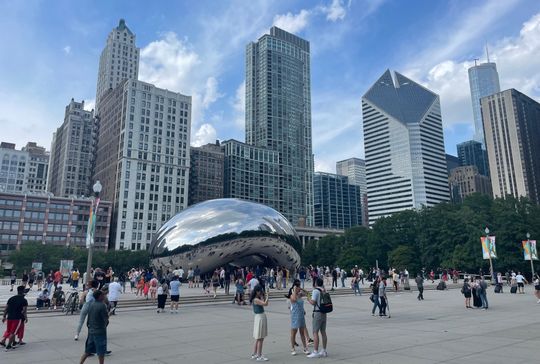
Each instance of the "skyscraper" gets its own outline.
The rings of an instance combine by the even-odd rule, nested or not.
[[[49,159],[50,155],[43,146],[39,146],[34,142],[29,142],[21,150],[28,152],[29,156],[28,161],[28,179],[27,190],[31,192],[46,192],[48,173]]]
[[[136,37],[127,26],[124,19],[120,19],[119,25],[110,32],[108,36],[106,45],[101,54],[99,65],[96,95],[96,115],[99,115],[99,108],[101,99],[103,95],[107,90],[116,88],[121,82],[127,79],[137,80],[138,76],[139,58],[139,48],[136,47]]]
[[[345,160],[339,161],[336,164],[336,172],[338,175],[347,176],[350,184],[359,186],[360,190],[360,193],[362,197],[361,201],[362,215],[362,223],[367,226],[368,220],[367,197],[366,166],[365,160],[358,158],[350,158]]]
[[[314,226],[324,228],[345,229],[362,224],[362,196],[360,192],[360,186],[351,184],[347,176],[321,172],[315,172],[313,181],[314,185]]]
[[[538,142],[540,138],[540,104],[529,97],[514,89],[509,89],[481,99],[481,106],[484,128],[486,135],[486,142],[493,193],[494,197],[505,197],[509,195],[516,197],[525,196],[529,198],[535,203],[540,204],[540,147]]]
[[[198,147],[191,147],[190,157],[189,192],[189,199],[188,204],[191,205],[211,199],[224,198],[224,151],[218,140],[215,144],[208,144]]]
[[[460,166],[476,166],[480,174],[485,176],[489,176],[488,164],[487,159],[487,153],[480,142],[474,140],[470,140],[457,145],[457,150]]]
[[[489,62],[489,56],[488,58],[488,62],[479,64],[472,67],[468,69],[470,89],[475,131],[474,140],[485,145],[481,111],[480,100],[483,97],[491,95],[500,91],[499,78],[495,62]]]
[[[103,186],[102,198],[113,202],[112,231],[111,243],[117,249],[147,249],[153,234],[174,214],[187,207],[191,119],[191,97],[159,88],[145,82],[133,80],[126,80],[115,89],[107,91],[102,98],[100,114],[100,123],[95,174],[94,179],[100,181]]]
[[[280,206],[279,201],[280,168],[279,157],[279,153],[267,148],[262,148],[247,144],[234,140],[227,140],[222,143],[224,152],[224,197],[237,198],[264,204],[276,209]]]
[[[66,107],[64,121],[54,134],[51,149],[47,190],[55,195],[60,197],[87,196],[91,195],[92,178],[96,136],[97,121],[94,117],[94,112],[84,110],[84,101],[78,103],[72,99]]]
[[[310,42],[276,27],[272,27],[269,34],[262,35],[257,41],[247,45],[246,54],[246,143],[261,148],[267,148],[279,154],[279,180],[277,202],[277,209],[296,225],[300,219],[306,219],[309,226],[313,223],[313,195],[312,191],[313,163],[311,125]]]
[[[491,182],[489,177],[480,174],[476,166],[472,165],[467,165],[454,168],[451,172],[449,180],[452,202],[457,203],[462,202],[465,197],[475,193],[492,196]]]
[[[379,218],[403,210],[425,206],[429,207],[449,199],[449,193],[439,96],[397,72],[393,74],[388,69],[373,85],[362,98],[362,104],[368,198],[369,222],[373,223]]]
[[[14,143],[1,142],[0,147],[0,192],[17,193],[23,193],[27,191],[28,183],[28,161],[29,157],[28,152],[16,149]]]

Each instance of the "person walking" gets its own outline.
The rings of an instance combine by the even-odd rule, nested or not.
[[[109,321],[109,317],[107,307],[104,302],[105,295],[101,290],[96,290],[92,293],[94,300],[90,305],[88,312],[88,319],[87,323],[88,329],[88,336],[85,345],[85,350],[80,360],[80,364],[83,364],[88,357],[95,353],[98,357],[99,364],[103,364],[105,356],[107,353],[107,328]]]
[[[78,289],[79,280],[80,276],[78,269],[74,269],[71,273],[71,285],[73,289]]]
[[[478,292],[482,303],[482,307],[485,311],[489,308],[488,304],[487,295],[487,290],[488,286],[483,275],[482,275],[479,283],[479,287]]]
[[[171,310],[171,314],[176,313],[178,313],[179,300],[180,294],[180,288],[181,284],[180,280],[178,276],[174,276],[171,282],[170,283],[170,288]]]
[[[424,300],[423,294],[424,288],[423,283],[424,285],[424,280],[420,273],[418,273],[416,279],[415,277],[415,282],[416,282],[419,294],[418,295],[417,299],[420,301],[420,300]]]
[[[527,283],[528,285],[528,282],[522,274],[518,270],[518,274],[516,275],[516,279],[518,287],[518,293],[524,294],[525,292],[524,287],[524,283]]]
[[[4,309],[2,323],[6,323],[6,329],[0,342],[0,346],[5,346],[7,352],[15,346],[15,336],[17,335],[22,344],[22,338],[24,334],[24,324],[28,322],[27,313],[28,302],[24,296],[25,286],[17,286],[17,295],[13,296],[9,298]]]
[[[16,270],[12,270],[11,272],[10,279],[10,286],[11,284],[10,292],[12,292],[16,283],[17,277]]]
[[[537,274],[535,274],[534,277],[534,282],[533,280],[535,292],[534,293],[537,299],[538,299],[537,304],[540,304],[540,276]]]
[[[164,312],[165,307],[168,294],[169,294],[169,287],[165,279],[162,279],[161,284],[158,288],[157,291],[157,300],[158,306],[157,313]]]
[[[305,292],[300,286],[301,284],[299,280],[295,280],[289,294],[291,318],[291,355],[296,355],[296,335],[299,330],[300,336],[303,347],[303,354],[309,355],[310,353],[307,347],[307,340],[305,335],[306,327],[304,303],[303,297]]]
[[[224,283],[224,287],[225,295],[229,295],[230,293],[231,275],[231,273],[228,268],[225,270],[224,271],[224,277],[223,279]]]
[[[342,288],[343,288],[347,287],[345,285],[345,281],[347,277],[347,273],[345,269],[341,269],[340,273],[341,285],[342,283]]]
[[[197,264],[194,270],[194,287],[195,285],[198,289],[199,287],[200,281],[201,279],[200,274],[200,269],[198,265]]]
[[[262,287],[258,285],[251,291],[250,302],[252,304],[254,315],[254,322],[253,337],[255,340],[254,349],[251,358],[257,361],[269,361],[262,353],[264,338],[268,335],[267,320],[267,316],[266,318],[264,307],[268,305],[268,296],[266,296]]]
[[[211,283],[213,291],[213,298],[215,299],[217,295],[217,290],[220,286],[219,274],[217,270],[213,273],[211,280]]]
[[[317,278],[315,284],[315,288],[312,292],[312,296],[309,301],[313,306],[313,329],[314,351],[306,357],[311,358],[327,357],[327,336],[326,332],[327,320],[327,314],[320,311],[320,308],[322,295],[325,291],[324,286],[324,282],[322,278]],[[322,348],[320,351],[320,339],[322,339]]]
[[[108,299],[111,309],[111,315],[115,315],[120,295],[122,294],[122,286],[119,282],[119,278],[114,276],[113,281],[113,282],[109,284],[108,289]]]
[[[388,300],[387,302],[386,287],[386,277],[382,277],[378,287],[379,308],[379,316],[381,317],[388,316],[386,315],[386,311]]]
[[[76,333],[73,340],[77,341],[83,325],[87,316],[89,307],[94,300],[93,292],[95,291],[98,285],[98,281],[89,281],[86,285],[87,291],[83,293],[83,297],[80,301],[84,303],[80,312],[79,322],[76,329]]]

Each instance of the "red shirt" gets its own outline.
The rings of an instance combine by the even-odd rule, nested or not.
[[[62,278],[62,275],[60,271],[56,271],[54,274],[54,281],[56,282],[60,282]]]
[[[252,279],[250,278],[253,278],[253,274],[250,272],[249,272],[246,277],[246,282],[248,282]]]

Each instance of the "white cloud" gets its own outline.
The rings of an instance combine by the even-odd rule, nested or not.
[[[72,54],[71,53],[71,47],[68,45],[64,47],[63,50],[66,55]]]
[[[215,142],[217,138],[217,133],[215,128],[211,124],[205,123],[200,126],[192,139],[192,146],[199,146]]]
[[[498,40],[489,46],[491,61],[496,61],[502,89],[515,88],[533,98],[540,99],[540,13],[533,16],[522,25],[519,35]],[[431,66],[426,70],[421,68],[411,69],[405,72],[410,77],[422,83],[427,87],[440,95],[444,123],[446,128],[451,128],[457,124],[472,123],[472,109],[470,97],[468,78],[468,68],[474,65],[474,61],[458,61],[450,59],[445,59]],[[475,57],[485,61],[485,57],[480,50]]]
[[[308,25],[311,12],[307,10],[303,9],[297,14],[294,14],[290,12],[280,15],[276,15],[273,21],[273,25],[292,33],[297,33],[303,30]]]
[[[245,105],[246,97],[245,92],[246,84],[245,80],[237,87],[236,91],[233,105],[234,111],[235,116],[234,117],[235,125],[240,129],[245,129]]]
[[[338,20],[342,20],[345,18],[347,11],[345,7],[344,2],[343,0],[332,0],[331,4],[328,6],[323,6],[322,5],[321,10],[325,15],[326,13],[326,19],[330,21],[334,22]]]
[[[205,109],[207,108],[213,103],[223,96],[218,90],[218,82],[216,78],[214,77],[209,77],[206,82],[203,100],[203,106]]]
[[[95,109],[95,98],[91,98],[93,99],[88,99],[83,102],[85,102],[84,107],[85,110],[90,111]]]

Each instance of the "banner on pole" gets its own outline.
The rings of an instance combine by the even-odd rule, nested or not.
[[[490,236],[488,237],[481,237],[483,259],[497,258],[496,252],[495,237],[496,236]]]
[[[522,241],[522,243],[524,254],[524,260],[531,260],[531,256],[533,260],[538,260],[538,257],[536,245],[536,240],[524,240],[526,241]]]
[[[42,271],[42,267],[43,263],[41,262],[32,262],[32,269],[33,269],[38,272],[41,271]]]
[[[60,263],[60,271],[63,277],[69,277],[71,274],[73,267],[73,260],[61,260]]]

